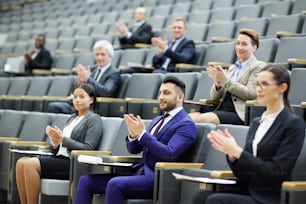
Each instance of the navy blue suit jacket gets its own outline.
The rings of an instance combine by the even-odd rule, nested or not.
[[[155,126],[162,116],[158,116],[154,118],[148,127],[147,130],[139,141],[138,140],[131,142],[127,139],[127,148],[129,152],[133,154],[137,154],[143,151],[143,156],[142,161],[144,164],[145,175],[154,178],[154,171],[156,162],[167,162],[182,161],[182,159],[187,152],[185,151],[196,141],[196,129],[195,124],[184,110],[181,110],[158,132],[156,136],[152,136],[149,131]]]
[[[98,70],[98,68],[95,64],[95,66],[91,67],[92,76],[88,79],[87,83],[88,83],[92,84],[95,88],[97,96],[104,97],[112,97],[116,96],[121,81],[120,72],[118,69],[112,66],[107,69],[103,74],[99,80],[100,81],[95,81],[94,78],[95,75]]]
[[[256,118],[253,120],[248,133],[244,150],[239,160],[232,162],[228,160],[229,164],[235,175],[239,179],[242,189],[248,189],[251,196],[260,203],[280,203],[281,183],[286,180],[290,180],[291,176],[290,176],[298,156],[302,147],[305,135],[305,127],[304,120],[286,109],[284,109],[278,116],[257,147],[257,157],[254,157],[252,153],[252,143],[257,129],[260,123],[260,118]]]
[[[168,58],[170,58],[170,62],[167,68],[167,72],[173,72],[175,71],[175,67],[177,63],[192,63],[195,55],[195,45],[193,41],[188,39],[184,38],[176,48],[173,52],[171,49],[167,49],[162,55],[155,55],[152,60],[153,65],[156,69],[160,69],[163,64],[166,60]]]

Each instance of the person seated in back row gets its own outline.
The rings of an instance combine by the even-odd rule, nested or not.
[[[187,27],[186,22],[183,18],[176,18],[172,23],[172,40],[169,44],[167,39],[160,37],[153,37],[151,40],[152,43],[156,48],[157,53],[154,56],[152,60],[152,64],[154,68],[153,73],[158,73],[175,72],[175,68],[177,63],[192,63],[195,55],[195,45],[193,41],[184,37],[187,31]],[[132,67],[128,69],[121,72],[123,73],[136,73],[142,71]]]
[[[119,40],[121,48],[133,48],[136,43],[139,43],[150,44],[151,37],[153,36],[152,27],[146,21],[147,16],[147,12],[145,8],[143,7],[139,7],[135,10],[134,17],[134,22],[132,26],[128,28],[125,24],[121,22],[117,22],[116,27],[120,35]]]
[[[210,91],[211,99],[216,100],[221,100],[215,111],[206,113],[194,112],[189,114],[194,122],[201,123],[228,124],[235,124],[240,125],[244,124],[245,118],[245,104],[246,100],[254,100],[256,97],[255,83],[258,72],[265,66],[264,62],[257,60],[254,54],[259,45],[259,37],[255,30],[248,29],[241,29],[238,37],[236,40],[236,54],[239,60],[226,71],[220,66],[209,66],[207,69],[208,75],[215,81]]]
[[[84,82],[92,84],[95,88],[98,97],[115,97],[121,82],[120,71],[115,67],[111,63],[112,58],[114,55],[114,50],[112,44],[107,41],[103,40],[95,43],[93,48],[95,59],[96,64],[92,66],[77,65],[76,69],[77,75],[77,79],[76,83],[84,83]],[[71,103],[63,102],[51,102],[48,106],[47,112],[59,113],[63,113],[70,114],[74,112],[74,109]]]

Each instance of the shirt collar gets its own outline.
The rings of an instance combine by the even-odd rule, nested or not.
[[[168,112],[167,112],[171,118],[172,117],[173,117],[179,112],[183,109],[182,105],[181,107],[176,108]],[[166,112],[165,113],[166,115]]]

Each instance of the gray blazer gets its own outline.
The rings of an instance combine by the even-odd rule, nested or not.
[[[91,67],[92,76],[88,79],[87,83],[88,83],[92,84],[95,88],[97,96],[111,97],[117,96],[116,95],[121,81],[120,72],[118,69],[113,66],[109,67],[108,68],[103,74],[99,80],[100,81],[95,81],[94,78],[98,69],[98,68],[96,65]]]
[[[62,146],[67,148],[69,152],[73,150],[97,150],[100,144],[103,134],[103,129],[101,117],[97,114],[90,111],[85,115],[85,116],[81,122],[72,130],[71,136],[70,138],[64,137],[64,139],[62,142]],[[74,113],[67,121],[67,125],[74,119],[78,116]]]
[[[238,77],[236,82],[230,79],[235,69],[235,65],[231,65],[226,75],[221,82],[221,87],[218,91],[214,84],[212,87],[210,93],[211,99],[215,100],[219,100],[223,101],[225,97],[227,92],[231,92],[231,96],[235,109],[236,113],[237,113],[241,120],[245,121],[245,104],[246,100],[252,100],[256,99],[256,89],[255,85],[256,79],[258,73],[265,65],[265,63],[256,59],[257,58],[253,55],[249,60],[247,64],[246,64]],[[217,108],[217,109],[221,106],[221,102]]]

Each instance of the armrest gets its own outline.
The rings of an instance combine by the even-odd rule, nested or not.
[[[126,98],[124,99],[128,102],[145,102],[152,101],[156,102],[158,100],[154,99],[140,98]]]
[[[200,99],[199,102],[203,104],[216,104],[214,105],[219,104],[220,101],[219,100],[205,99]]]
[[[289,190],[306,190],[306,181],[284,181],[282,184],[282,189]]]
[[[69,96],[65,97],[57,96],[43,96],[43,99],[46,100],[50,100],[50,101],[54,100],[61,101],[67,101],[71,100],[71,97]]]
[[[213,170],[212,172],[211,170],[210,176],[214,178],[224,178],[222,179],[226,178],[230,178],[234,179],[235,177],[232,171],[225,171]]]
[[[20,139],[16,137],[0,137],[0,142],[5,141],[17,141]]]
[[[294,32],[283,31],[280,31],[276,32],[276,36],[279,38],[282,37],[288,37],[297,36],[298,34]]]
[[[72,156],[85,155],[98,155],[96,156],[101,155],[110,155],[113,153],[110,151],[106,151],[90,150],[73,150],[71,153]]]
[[[46,142],[38,141],[11,141],[11,145],[16,146],[25,146],[40,145],[44,145],[45,143]]]
[[[213,36],[211,41],[214,42],[227,42],[231,40],[229,38],[225,37],[214,36],[214,38]]]
[[[51,70],[41,69],[33,69],[32,72],[33,74],[44,75],[50,75],[51,74]]]
[[[116,162],[127,162],[134,163],[139,162],[142,158],[142,156],[103,156],[103,159],[109,159],[109,161]]]
[[[306,102],[302,101],[304,102],[300,102],[302,103],[300,104],[302,107],[306,107]]]
[[[72,69],[62,68],[52,68],[51,71],[51,73],[58,74],[70,74],[74,71]]]
[[[290,58],[286,61],[289,63],[301,64],[306,65],[306,59],[291,58]]]
[[[107,97],[97,97],[97,102],[104,102],[119,101],[125,101],[125,99],[121,98]]]
[[[141,43],[138,43],[134,44],[134,47],[137,48],[147,48],[151,47],[151,44]]]
[[[227,68],[231,66],[232,64],[231,63],[219,62],[210,61],[209,63],[208,61],[208,66],[214,66],[218,65],[224,67],[222,68]]]
[[[204,164],[202,163],[192,163],[176,162],[157,162],[155,166],[157,168],[171,169],[178,168],[195,168],[199,169],[203,167]]]

